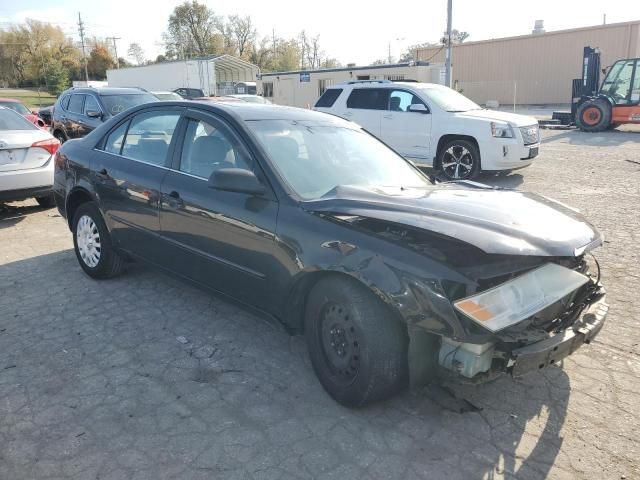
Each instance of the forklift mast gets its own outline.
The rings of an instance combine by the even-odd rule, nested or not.
[[[597,95],[599,89],[600,77],[600,52],[598,48],[592,48],[588,46],[583,48],[582,73],[582,79],[573,79],[572,90],[572,103],[571,112],[573,118],[581,99],[585,97],[591,97]]]

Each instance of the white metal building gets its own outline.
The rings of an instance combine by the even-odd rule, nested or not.
[[[255,65],[230,55],[219,55],[221,56],[198,57],[186,60],[179,60],[126,68],[107,70],[107,80],[110,87],[141,87],[151,91],[165,91],[185,87],[202,89],[206,95],[222,95],[235,93],[235,85],[240,82],[254,82],[259,74],[259,68]]]
[[[359,67],[355,66],[339,68],[298,71],[267,73],[261,74],[258,83],[258,93],[269,99],[276,104],[300,107],[312,107],[328,86],[334,84],[352,80],[373,80],[380,79],[396,81],[411,80],[432,83],[444,84],[444,66],[440,64],[431,64],[427,62],[410,62],[406,63],[364,66]]]

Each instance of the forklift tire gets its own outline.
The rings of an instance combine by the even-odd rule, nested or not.
[[[576,113],[576,124],[582,131],[591,132],[598,132],[606,130],[611,127],[612,108],[609,102],[603,98],[594,98],[586,101],[579,106]]]

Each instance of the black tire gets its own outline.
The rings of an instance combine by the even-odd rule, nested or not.
[[[97,279],[104,279],[113,277],[121,273],[124,267],[124,260],[114,249],[108,229],[98,208],[94,202],[88,202],[82,204],[78,207],[74,216],[72,229],[74,248],[78,261],[83,270],[91,277]],[[84,258],[79,246],[79,236],[82,237],[80,221],[83,217],[87,217],[92,221],[95,228],[90,230],[98,234],[98,240],[96,248],[99,252],[99,258],[95,264]],[[87,221],[83,219],[83,225]]]
[[[55,198],[53,194],[47,195],[49,196],[36,197],[36,201],[37,201],[39,205],[45,208],[51,208],[55,206]]]
[[[58,130],[57,130],[55,132],[54,130],[53,136],[61,143],[59,144],[63,144],[67,139],[64,133]]]
[[[480,156],[479,151],[475,143],[462,139],[454,139],[445,143],[438,152],[437,160],[438,170],[445,179],[450,180],[468,180],[477,177],[480,172]]]
[[[405,328],[387,305],[364,286],[353,279],[337,276],[330,276],[318,281],[308,296],[305,315],[305,335],[313,368],[325,390],[338,402],[348,407],[357,407],[392,396],[407,385],[408,376],[407,357],[408,338]]]
[[[597,98],[584,101],[578,108],[576,114],[576,124],[582,131],[591,132],[599,132],[611,128],[612,110],[610,103],[605,98]]]

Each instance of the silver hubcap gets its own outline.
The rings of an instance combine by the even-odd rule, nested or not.
[[[76,237],[78,249],[81,257],[85,264],[92,268],[96,267],[99,262],[101,254],[101,242],[97,226],[91,217],[84,215],[79,220],[76,229]]]
[[[465,178],[470,174],[473,167],[473,158],[471,152],[465,147],[458,145],[454,145],[445,151],[445,152],[442,162],[442,169],[446,176],[453,179],[460,179]]]

